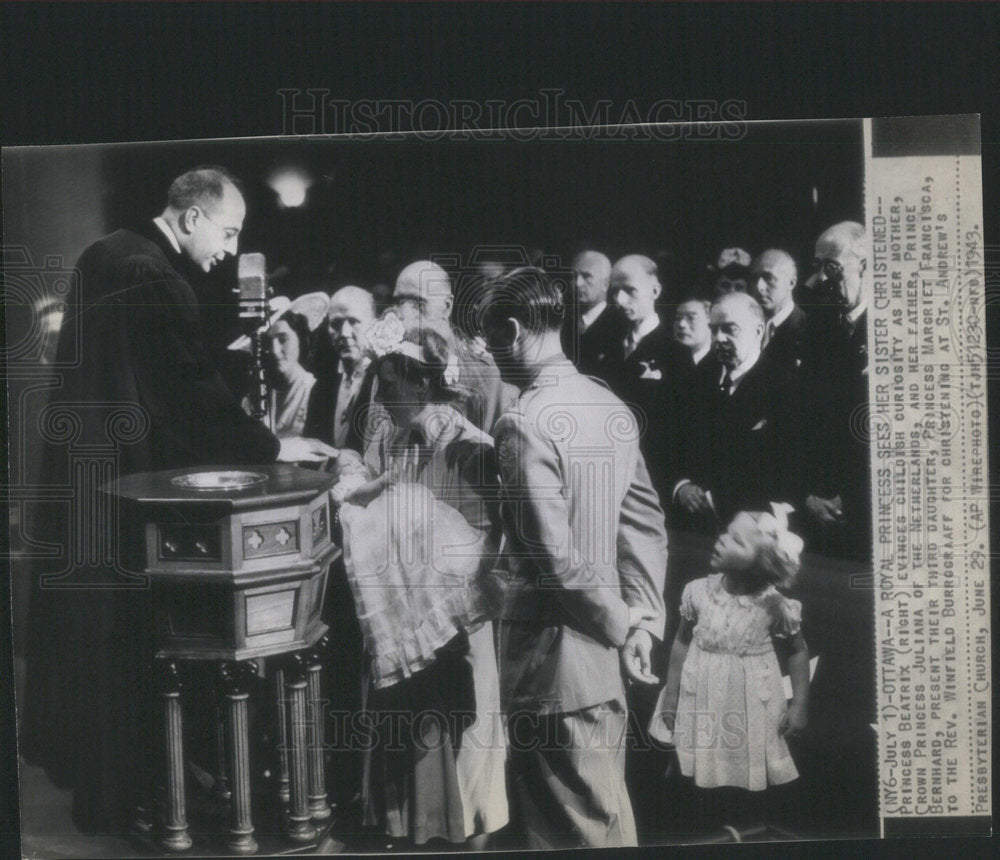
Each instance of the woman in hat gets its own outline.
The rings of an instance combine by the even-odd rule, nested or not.
[[[271,393],[267,421],[273,432],[280,438],[303,436],[309,397],[316,380],[311,371],[310,361],[313,351],[313,334],[326,315],[329,299],[325,293],[311,293],[300,297],[290,304],[284,299],[272,300],[272,307],[281,308],[271,316],[263,333],[263,344],[265,380]],[[248,338],[241,338],[230,349],[242,349],[249,346]]]

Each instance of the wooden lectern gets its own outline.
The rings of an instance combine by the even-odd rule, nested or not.
[[[313,841],[318,833],[312,822],[330,818],[325,786],[320,678],[322,670],[320,641],[328,630],[320,617],[330,565],[341,552],[331,540],[330,474],[280,464],[244,470],[180,470],[130,475],[105,485],[104,490],[132,509],[130,518],[144,528],[145,572],[149,576],[155,617],[154,654],[163,711],[165,800],[160,844],[172,852],[190,848],[184,780],[183,721],[178,661],[214,661],[224,703],[219,724],[219,794],[231,802],[229,849],[247,855],[258,850],[252,821],[248,726],[249,686],[258,671],[258,658],[284,656],[273,667],[276,687],[282,799],[289,804],[285,827],[288,838],[299,844]]]

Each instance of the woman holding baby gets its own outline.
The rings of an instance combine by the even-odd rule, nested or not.
[[[462,410],[468,394],[457,386],[446,340],[431,329],[407,329],[391,311],[367,333],[373,366],[374,398],[383,409],[387,444],[381,447],[378,471],[344,462],[335,494],[344,530],[345,562],[365,640],[367,675],[367,713],[373,733],[370,753],[365,760],[364,798],[365,824],[381,827],[386,835],[420,845],[435,839],[485,848],[490,835],[508,822],[504,767],[506,756],[492,620],[498,608],[496,565],[500,544],[496,470],[492,439],[465,418]]]

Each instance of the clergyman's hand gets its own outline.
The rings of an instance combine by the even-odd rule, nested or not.
[[[277,460],[281,462],[322,462],[331,458],[338,458],[339,450],[317,439],[298,437],[288,437],[280,440],[280,448]]]

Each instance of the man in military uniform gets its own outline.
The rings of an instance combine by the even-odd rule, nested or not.
[[[502,487],[503,518],[511,568],[500,624],[501,695],[510,731],[512,792],[520,822],[532,848],[635,846],[635,819],[625,782],[626,701],[623,674],[636,683],[656,683],[649,667],[654,640],[663,638],[667,539],[663,516],[640,453],[637,424],[630,410],[602,384],[579,373],[563,352],[560,342],[563,308],[560,292],[542,270],[522,267],[501,279],[485,299],[483,318],[488,347],[505,379],[515,382],[522,393],[494,427]]]

